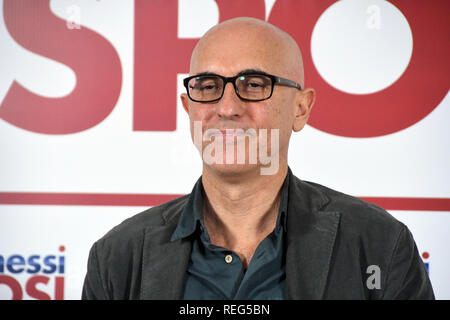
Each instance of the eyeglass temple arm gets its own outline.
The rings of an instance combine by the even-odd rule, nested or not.
[[[293,81],[286,79],[278,77],[275,77],[276,84],[277,83],[281,85],[289,86],[290,87],[294,87],[300,90],[302,90],[302,87],[297,83]]]

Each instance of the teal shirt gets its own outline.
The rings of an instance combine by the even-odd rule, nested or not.
[[[182,213],[176,229],[171,237],[171,241],[190,237],[193,243],[189,265],[186,274],[184,291],[181,299],[192,300],[201,300],[205,299],[212,300],[232,299],[241,300],[263,300],[274,299],[279,300],[285,298],[286,277],[285,268],[285,240],[289,179],[289,175],[287,175],[281,189],[280,206],[275,228],[258,246],[246,270],[244,268],[239,256],[231,250],[211,244],[210,238],[203,220],[202,206],[204,194],[201,177],[194,187],[187,204]]]

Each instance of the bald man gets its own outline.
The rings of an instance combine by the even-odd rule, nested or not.
[[[192,53],[189,76],[183,81],[187,91],[181,95],[182,104],[189,116],[193,141],[200,153],[203,163],[202,174],[190,194],[145,211],[123,222],[94,244],[90,253],[87,272],[82,295],[83,299],[374,299],[434,299],[434,294],[425,268],[409,229],[381,208],[314,183],[300,180],[289,169],[287,160],[290,135],[305,127],[315,100],[315,90],[305,87],[301,52],[294,39],[283,31],[266,22],[251,18],[236,18],[219,24],[208,31],[200,40]]]

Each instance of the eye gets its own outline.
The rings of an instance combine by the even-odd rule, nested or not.
[[[246,89],[246,90],[250,90],[252,91],[264,89],[269,83],[270,85],[270,80],[266,79],[266,77],[261,76],[257,75],[253,76],[252,75],[248,76],[243,76],[239,78],[240,82],[243,84]]]
[[[247,84],[249,87],[256,88],[262,87],[263,85],[262,83],[252,82],[248,82],[248,84]]]
[[[192,85],[190,83],[189,87],[190,89],[199,90],[212,90],[216,88],[217,87],[215,83],[210,83],[196,82],[196,83]]]
[[[202,91],[216,91],[221,88],[220,87],[220,79],[218,79],[210,77],[201,77],[196,79],[195,83],[193,85],[192,89]]]
[[[214,84],[204,84],[200,86],[200,89],[203,90],[212,90],[216,88],[216,85]]]

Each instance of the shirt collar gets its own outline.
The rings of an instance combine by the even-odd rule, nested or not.
[[[177,227],[171,237],[170,242],[191,236],[199,227],[205,228],[203,221],[203,200],[204,194],[202,182],[202,176],[197,181],[193,188],[187,203],[181,214]],[[275,230],[278,232],[283,228],[285,232],[287,228],[286,220],[288,204],[288,195],[289,183],[291,171],[288,167],[288,171],[281,189],[281,194],[279,212],[277,218]]]
[[[170,241],[174,241],[183,238],[185,238],[193,234],[197,229],[199,225],[203,225],[203,214],[202,210],[203,204],[203,189],[201,176],[197,181],[193,188],[187,203],[181,214],[177,227],[172,235]]]
[[[288,167],[288,171],[282,186],[281,188],[279,212],[277,219],[276,226],[276,230],[279,231],[282,227],[286,232],[287,228],[287,221],[286,223],[287,217],[288,204],[289,184],[291,172],[289,168]]]

